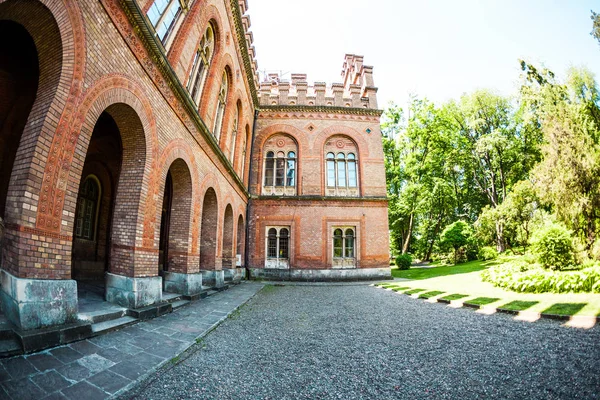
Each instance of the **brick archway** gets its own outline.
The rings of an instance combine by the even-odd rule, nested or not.
[[[214,189],[211,187],[206,190],[203,201],[202,210],[201,230],[200,241],[200,270],[211,270],[220,269],[220,265],[217,264],[218,226],[218,202],[217,195]]]
[[[222,252],[222,264],[223,268],[231,268],[235,267],[233,250],[234,240],[234,225],[233,210],[231,204],[227,204],[224,215],[223,222]]]
[[[20,26],[30,38],[37,52],[39,84],[34,92],[34,103],[26,105],[23,100],[23,87],[19,88],[21,100],[11,101],[7,93],[2,93],[2,99],[13,106],[12,115],[20,114],[25,123],[17,121],[3,121],[2,125],[18,133],[20,137],[11,137],[12,146],[8,157],[11,171],[2,171],[2,175],[10,180],[0,185],[5,187],[3,196],[8,200],[2,213],[6,224],[3,268],[16,276],[24,278],[62,278],[70,272],[67,265],[41,259],[38,255],[23,251],[37,237],[50,245],[70,239],[69,235],[57,235],[54,229],[37,225],[38,199],[42,197],[41,190],[45,165],[54,154],[49,145],[56,139],[57,132],[64,133],[72,114],[76,97],[80,94],[85,61],[83,25],[78,3],[68,7],[60,1],[0,0],[0,19],[5,24],[11,23]],[[10,42],[6,41],[2,51],[14,44],[15,37],[8,33],[5,38],[11,37]],[[36,263],[44,266],[46,262],[53,264],[53,269],[34,267]],[[65,59],[76,61],[63,63]],[[55,225],[60,229],[60,222]]]
[[[189,268],[196,262],[190,262],[191,255],[192,239],[191,231],[193,215],[193,191],[192,176],[186,162],[180,158],[176,158],[169,167],[166,179],[163,201],[163,209],[166,213],[161,220],[161,224],[168,224],[168,229],[161,225],[161,241],[166,246],[161,250],[167,255],[164,270],[177,273],[189,273]]]

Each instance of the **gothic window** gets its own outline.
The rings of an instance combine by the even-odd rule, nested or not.
[[[202,90],[213,55],[214,51],[214,30],[210,24],[201,40],[193,60],[192,67],[188,79],[187,89],[195,103],[198,104],[200,100]]]
[[[165,44],[169,35],[173,29],[176,21],[182,11],[182,4],[183,0],[155,0],[148,10],[147,15],[151,23],[155,30],[157,36],[162,43]]]
[[[263,194],[294,195],[296,192],[297,168],[297,155],[295,142],[289,137],[282,135],[275,135],[275,137],[268,140],[265,147],[263,189]]]
[[[223,120],[226,106],[226,102],[228,93],[228,78],[227,71],[224,71],[223,73],[221,85],[218,96],[218,101],[213,132],[213,135],[218,139],[220,138]]]
[[[271,227],[267,229],[267,258],[270,259],[285,260],[289,259],[289,227]]]
[[[354,267],[356,258],[355,249],[355,227],[333,227],[333,240],[332,244],[333,258],[333,267]]]
[[[358,186],[359,188],[357,161],[357,149],[355,143],[348,138],[341,136],[337,136],[328,140],[325,147],[325,169],[326,195],[337,196],[351,196],[355,197],[359,195]]]
[[[94,240],[99,201],[100,197],[100,189],[99,184],[96,178],[90,175],[86,179],[80,189],[76,208],[75,237],[90,240]]]

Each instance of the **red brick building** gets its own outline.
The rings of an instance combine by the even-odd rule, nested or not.
[[[260,85],[246,0],[0,0],[0,32],[4,38],[0,55],[0,186],[2,310],[22,330],[70,323],[77,319],[77,281],[105,280],[106,300],[133,309],[162,302],[162,291],[193,295],[207,285],[222,286],[225,280],[236,280],[245,275],[283,279],[359,279],[389,276],[387,208],[379,118],[371,68],[362,64],[362,57],[347,55],[343,63],[342,82],[328,87],[323,83],[308,84],[305,75],[294,74],[288,82],[273,74]]]

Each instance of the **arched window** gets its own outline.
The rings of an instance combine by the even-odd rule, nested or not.
[[[76,210],[75,233],[75,237],[90,240],[94,240],[95,236],[96,223],[100,196],[100,188],[98,180],[93,176],[89,175],[81,186],[78,197]]]
[[[223,73],[221,85],[219,92],[218,98],[218,102],[216,111],[215,122],[213,131],[213,135],[218,139],[220,138],[222,126],[223,119],[225,111],[228,92],[228,75],[226,70]]]
[[[237,105],[237,110],[236,115],[234,119],[233,126],[230,143],[230,161],[233,165],[235,159],[237,139],[239,126],[239,122],[242,117],[242,110],[241,101],[238,100]]]
[[[187,89],[195,103],[198,104],[201,97],[201,93],[214,52],[214,29],[210,24],[207,28],[205,33],[201,40],[195,55],[194,58],[188,79]]]
[[[327,186],[326,191],[327,195],[346,196],[358,196],[358,180],[357,159],[355,149],[351,148],[352,151],[340,151],[336,153],[332,151],[326,152],[325,162],[326,184]],[[338,140],[335,145],[340,144]],[[329,147],[334,147],[329,144]]]
[[[297,178],[297,150],[295,142],[289,137],[285,135],[275,135],[275,137],[268,140],[265,146],[263,190],[263,194],[291,195],[295,195],[295,190]]]
[[[355,244],[355,227],[334,227],[333,230],[333,267],[353,267],[356,265]]]
[[[173,29],[178,18],[182,14],[181,0],[155,0],[148,10],[147,15],[151,23],[155,30],[156,35],[163,44],[166,44],[169,36]]]

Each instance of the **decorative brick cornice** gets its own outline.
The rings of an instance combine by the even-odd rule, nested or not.
[[[388,198],[384,196],[370,197],[348,197],[326,196],[307,195],[297,196],[286,196],[264,195],[257,196],[253,195],[250,200],[257,201],[272,201],[278,204],[286,203],[296,203],[293,205],[302,206],[310,206],[314,205],[314,202],[323,202],[328,204],[335,203],[341,203],[345,206],[349,205],[360,206],[365,206],[368,204],[378,203],[387,207],[388,202]],[[354,204],[347,204],[349,203],[356,203]]]
[[[246,31],[242,22],[242,17],[239,2],[239,0],[230,0],[231,7],[233,14],[235,24],[235,28],[246,74],[250,88],[252,100],[255,108],[259,108],[259,101],[257,91],[257,83],[254,79],[254,71],[252,67],[252,61],[249,55],[249,50],[245,39]]]
[[[373,116],[380,117],[384,110],[375,109],[359,108],[343,107],[321,106],[299,105],[275,105],[267,106],[263,105],[258,110],[262,112],[273,112],[277,113],[286,112],[321,113],[354,115]]]

